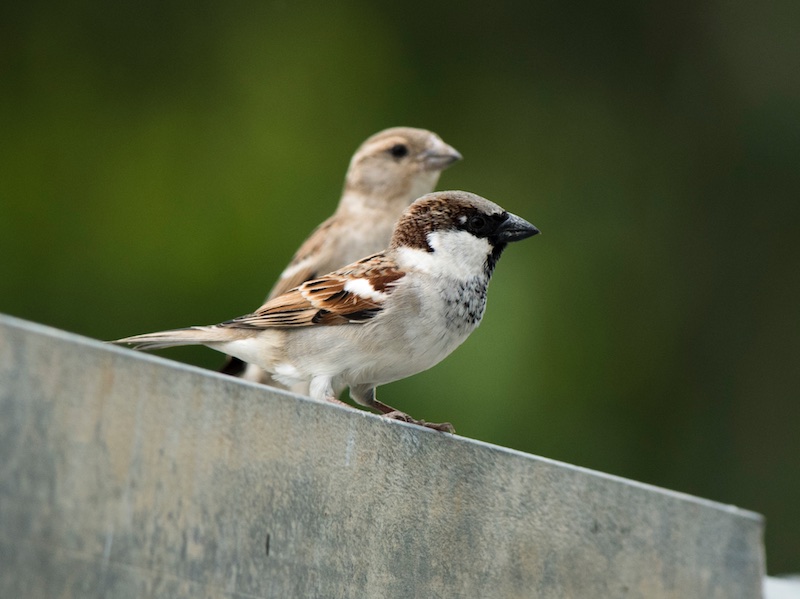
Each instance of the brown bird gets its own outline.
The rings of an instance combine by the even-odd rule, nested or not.
[[[429,194],[415,201],[405,212],[394,229],[389,248],[316,279],[312,279],[276,297],[251,314],[218,324],[134,336],[114,341],[144,349],[201,344],[237,357],[266,371],[287,387],[300,383],[308,385],[313,399],[343,404],[337,398],[347,386],[354,401],[389,417],[445,431],[453,431],[451,424],[432,424],[417,420],[375,399],[376,386],[401,379],[433,367],[459,346],[479,324],[485,311],[487,287],[497,261],[507,244],[539,233],[535,226],[481,197],[467,192],[451,191]]]
[[[427,130],[407,127],[395,127],[374,134],[360,146],[350,161],[341,198],[334,214],[315,229],[298,250],[267,296],[269,300],[306,281],[339,268],[362,257],[382,250],[388,245],[395,223],[405,209],[418,197],[433,191],[443,170],[461,158],[461,154],[434,133]],[[260,368],[245,363],[235,357],[228,359],[221,372],[268,384],[274,384],[274,380]],[[292,391],[307,395],[309,391],[306,385],[293,386]]]

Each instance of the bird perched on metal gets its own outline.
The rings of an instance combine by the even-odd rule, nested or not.
[[[441,430],[452,431],[450,423],[436,424],[419,421],[376,400],[375,387],[424,371],[448,356],[479,325],[485,309],[488,284],[499,257],[509,242],[525,239],[540,232],[532,224],[475,194],[459,191],[430,193],[415,201],[396,223],[388,249],[306,282],[274,298],[253,313],[218,324],[127,337],[114,343],[134,345],[138,350],[202,344],[263,368],[283,384],[309,383],[311,398],[341,404],[337,397],[347,386],[354,401],[386,416]]]
[[[460,153],[431,131],[407,127],[395,127],[378,132],[364,141],[352,157],[345,179],[344,188],[336,212],[315,229],[298,250],[266,298],[271,299],[308,280],[346,265],[364,256],[380,251],[388,245],[394,225],[404,210],[418,197],[433,191],[443,170],[462,158]],[[272,379],[261,369],[254,365],[247,365],[237,358],[230,358],[222,368],[223,372],[259,382],[272,383]],[[307,394],[308,388],[301,385],[293,387],[294,391]]]

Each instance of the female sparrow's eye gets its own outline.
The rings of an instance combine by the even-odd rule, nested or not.
[[[487,220],[482,216],[477,215],[470,217],[468,224],[469,230],[475,233],[479,233],[483,232],[487,224]]]
[[[397,158],[401,158],[407,156],[409,152],[408,147],[404,144],[395,144],[389,151],[393,157]]]

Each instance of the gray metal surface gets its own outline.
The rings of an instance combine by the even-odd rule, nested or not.
[[[759,598],[764,566],[761,519],[757,514],[525,454],[312,401],[0,315],[0,597],[193,597],[523,598]]]

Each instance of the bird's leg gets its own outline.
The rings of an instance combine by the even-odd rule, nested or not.
[[[418,420],[413,418],[407,414],[379,401],[375,397],[375,387],[355,386],[350,389],[351,396],[357,403],[371,408],[379,412],[386,418],[399,420],[440,431],[454,433],[455,429],[451,423],[430,423],[423,420]]]
[[[309,388],[309,394],[312,399],[332,403],[338,405],[344,406],[350,409],[355,409],[354,407],[338,399],[333,389],[331,377],[315,377],[311,382]]]

